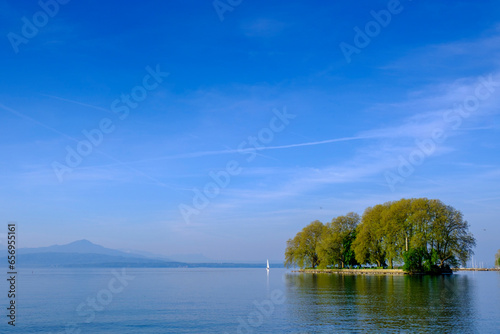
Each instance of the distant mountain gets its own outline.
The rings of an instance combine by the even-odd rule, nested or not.
[[[183,267],[185,264],[165,259],[156,259],[147,257],[143,255],[111,249],[95,244],[87,240],[79,240],[68,244],[34,248],[20,248],[17,252],[18,256],[17,261],[18,266],[23,267],[114,267],[118,266],[133,267]]]
[[[153,268],[266,268],[263,263],[254,264],[250,263],[216,263],[200,254],[177,255],[177,259],[183,259],[183,261],[173,261],[167,258],[154,258],[159,255],[144,252],[140,254],[129,251],[123,251],[111,249],[95,244],[87,240],[80,240],[64,245],[55,245],[47,247],[33,248],[21,248],[17,250],[16,263],[18,268],[49,268],[59,267],[63,268],[118,267]],[[7,261],[2,261],[0,266],[6,265]]]
[[[31,253],[18,256],[17,266],[23,268],[52,267],[61,267],[65,268],[72,267],[146,267],[150,268],[159,267],[185,267],[186,264],[175,262],[169,262],[158,260],[143,258],[138,258],[89,253],[60,253],[42,252],[40,253]]]
[[[23,255],[23,254],[44,253],[68,253],[91,254],[97,254],[113,256],[129,257],[140,258],[144,257],[143,255],[128,253],[112,249],[107,248],[93,243],[85,239],[76,241],[63,245],[55,245],[46,247],[32,248],[21,248],[18,250],[18,254]]]

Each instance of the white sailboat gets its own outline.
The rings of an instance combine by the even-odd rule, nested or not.
[[[269,267],[269,262],[267,259],[267,265],[266,269],[268,272],[270,268]]]

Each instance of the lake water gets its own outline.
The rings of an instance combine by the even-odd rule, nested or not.
[[[301,274],[282,269],[271,269],[269,276],[264,269],[128,269],[124,271],[108,269],[38,269],[20,271],[17,283],[17,314],[15,331],[19,333],[325,333],[348,332],[396,332],[400,333],[431,332],[500,333],[500,272],[459,272],[447,277],[369,276],[347,276],[324,274]],[[4,307],[0,332],[11,332],[13,328],[7,325],[7,311]],[[7,305],[7,285],[3,284],[5,292],[3,305]]]

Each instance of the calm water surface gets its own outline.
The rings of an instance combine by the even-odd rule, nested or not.
[[[448,277],[368,276],[345,276],[325,274],[300,274],[281,269],[271,269],[269,276],[264,269],[128,269],[124,272],[118,268],[113,274],[111,269],[67,269],[41,270],[23,270],[18,277],[17,317],[15,331],[21,333],[281,333],[404,332],[500,333],[500,272],[460,272]],[[7,317],[3,314],[0,332],[10,332],[14,329],[7,325]],[[4,306],[8,302],[6,298],[7,286],[4,282]]]

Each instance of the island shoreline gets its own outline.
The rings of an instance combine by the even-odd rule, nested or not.
[[[297,270],[293,270],[291,272],[320,274],[324,273],[331,274],[358,275],[433,275],[428,273],[410,273],[406,272],[402,269],[301,269]],[[442,273],[436,275],[448,275],[453,273],[457,271],[493,271],[500,272],[500,268],[453,268],[451,273]]]

